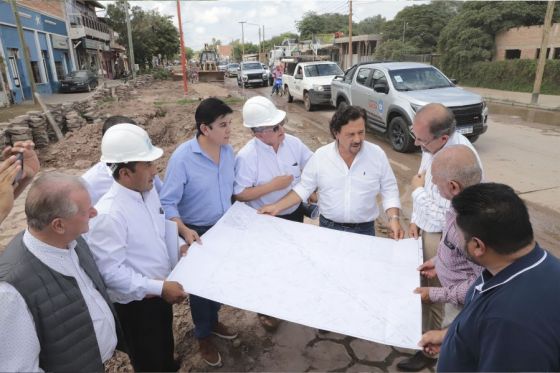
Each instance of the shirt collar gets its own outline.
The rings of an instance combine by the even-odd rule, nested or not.
[[[518,259],[509,265],[494,276],[486,269],[482,273],[481,278],[481,282],[475,286],[475,290],[482,293],[505,284],[523,273],[536,267],[546,259],[548,253],[541,248],[537,243],[533,250],[524,256]]]
[[[254,139],[257,148],[261,148],[264,150],[275,153],[274,149],[272,146],[265,143],[261,140],[255,137]],[[282,142],[279,147],[278,150],[283,146],[284,142]]]
[[[60,258],[67,258],[71,255],[71,251],[75,248],[77,244],[76,240],[71,241],[67,246],[67,249],[63,249],[52,246],[42,241],[37,238],[27,229],[26,229],[23,237],[23,241],[28,250],[37,257],[42,257],[46,255],[51,256],[56,256]]]
[[[193,153],[199,153],[203,154],[203,152],[198,141],[198,137],[194,137],[192,140],[191,148]]]
[[[122,185],[117,181],[114,181],[112,187],[111,187],[116,193],[123,194],[132,199],[138,202],[139,202],[143,203],[147,195],[151,190],[147,192],[142,193],[129,189]],[[152,187],[153,191],[154,187]]]

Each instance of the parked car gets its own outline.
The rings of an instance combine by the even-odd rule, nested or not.
[[[291,64],[287,64],[288,68],[283,75],[283,86],[288,98],[288,102],[293,102],[294,99],[303,100],[306,110],[311,111],[315,105],[326,104],[330,104],[331,94],[330,96],[331,82],[334,77],[344,73],[335,62],[323,62],[317,61],[315,62],[302,62],[295,65]]]
[[[231,63],[229,64],[228,64],[226,69],[225,74],[227,77],[236,77],[239,68],[239,64],[237,63]]]
[[[227,69],[227,66],[229,65],[225,64],[220,64],[218,66],[218,70],[220,71],[224,71],[224,73]]]
[[[63,93],[67,92],[90,91],[98,86],[98,78],[96,74],[88,70],[78,70],[70,73],[62,80],[60,81],[60,85],[59,92]]]
[[[256,61],[251,61],[249,62],[242,62],[238,71],[237,80],[238,86],[244,85],[245,87],[253,85],[258,85],[264,87],[269,85],[269,73],[265,70],[260,62]]]
[[[367,111],[367,127],[387,135],[394,150],[401,152],[408,152],[416,149],[411,128],[416,111],[428,103],[442,103],[454,112],[457,124],[457,131],[473,142],[487,130],[488,110],[486,104],[481,96],[464,90],[456,86],[456,81],[448,78],[435,67],[422,63],[400,62],[386,62],[382,63],[364,63],[353,66],[342,76],[335,77],[331,85],[331,103],[336,107],[347,104],[360,106]]]

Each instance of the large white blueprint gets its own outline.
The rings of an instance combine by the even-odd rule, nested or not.
[[[419,284],[419,275],[416,269],[422,261],[422,251],[417,240],[407,239],[399,241],[336,231],[307,224],[296,223],[265,215],[258,215],[256,211],[242,203],[235,203],[218,223],[202,237],[203,245],[193,244],[167,279],[181,282],[187,292],[239,308],[262,313],[293,322],[394,346],[416,348],[421,336],[421,307],[419,295],[412,293]]]

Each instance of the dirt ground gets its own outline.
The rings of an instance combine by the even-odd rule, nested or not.
[[[316,330],[299,325],[284,322],[275,334],[266,333],[259,324],[255,313],[224,306],[220,313],[221,321],[239,331],[241,336],[233,341],[214,340],[224,359],[224,366],[220,369],[209,369],[198,356],[188,302],[174,306],[174,328],[177,358],[181,360],[181,371],[308,371],[312,370],[333,371],[396,371],[395,364],[413,351],[395,348],[332,333],[318,334]],[[234,109],[233,122],[234,126],[230,141],[236,152],[252,137],[250,131],[242,126],[241,111],[243,100],[237,87],[200,83],[189,86],[189,94],[184,97],[181,82],[155,81],[150,87],[138,88],[139,95],[129,101],[101,103],[100,111],[105,115],[125,115],[131,117],[147,130],[154,144],[164,149],[164,156],[157,162],[158,170],[163,179],[167,162],[176,147],[193,136],[195,132],[194,113],[200,99],[210,96],[216,96],[225,100]],[[80,175],[100,158],[101,126],[90,124],[75,132],[66,134],[65,139],[40,151],[40,158],[43,170],[57,169],[71,174]],[[287,132],[297,136],[313,150],[331,141],[327,132],[312,120],[314,113],[296,114],[291,111],[286,128]],[[16,206],[4,223],[0,232],[0,253],[14,235],[25,227],[25,217],[23,209],[24,195],[16,201]],[[410,192],[406,186],[413,171],[395,170],[401,189],[401,199],[405,216],[410,216],[411,205]],[[130,372],[132,368],[125,354],[118,352],[106,365],[106,372]],[[387,235],[383,220],[379,220],[376,225],[379,235]],[[283,102],[280,107],[290,111]],[[405,228],[409,222],[404,219]]]

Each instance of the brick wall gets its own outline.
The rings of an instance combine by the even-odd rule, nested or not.
[[[64,10],[63,12],[64,0],[17,0],[18,5],[24,6],[31,9],[50,15],[60,18],[64,19]]]
[[[509,49],[519,49],[521,53],[520,59],[536,59],[536,50],[540,47],[542,40],[543,26],[532,26],[526,27],[513,28],[497,34],[495,41],[496,47],[495,60],[505,60],[505,51]],[[560,48],[560,23],[553,24],[549,36],[549,43],[548,48],[551,48],[551,52],[549,58],[552,58],[554,49],[556,48]]]

